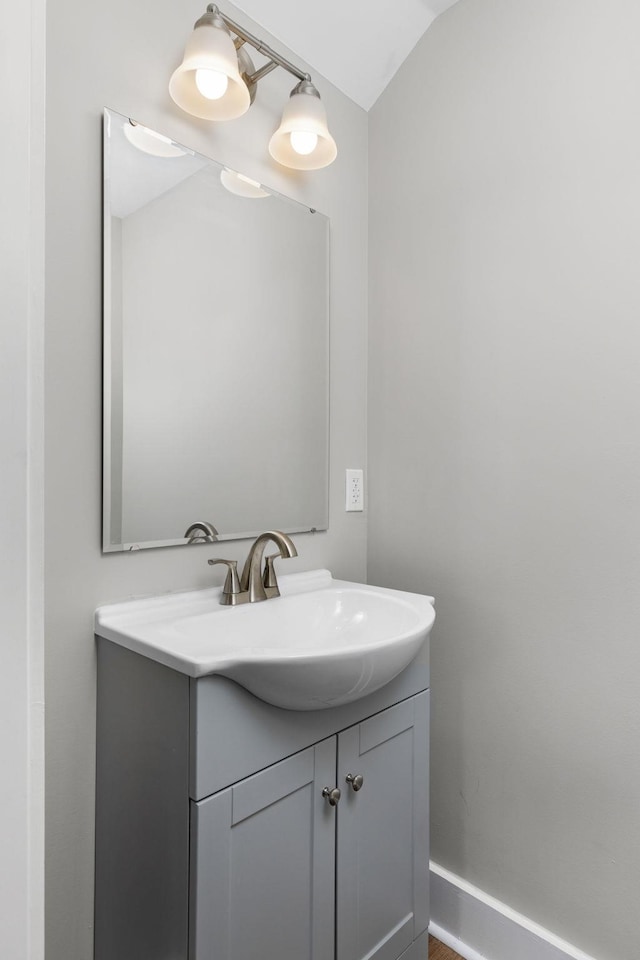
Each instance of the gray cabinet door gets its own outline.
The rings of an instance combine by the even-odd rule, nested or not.
[[[338,738],[338,784],[342,791],[337,828],[337,960],[394,960],[427,928],[429,919],[428,884],[429,855],[428,806],[429,693],[425,692],[399,704],[341,733]],[[347,774],[360,775],[365,779],[361,788],[356,793],[346,781]]]
[[[321,794],[323,786],[335,787],[336,743],[334,736],[192,806],[191,843],[190,960],[334,960],[335,864],[335,823],[337,807],[330,807]]]

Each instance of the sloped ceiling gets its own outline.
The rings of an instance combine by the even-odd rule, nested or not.
[[[401,64],[436,17],[458,0],[395,0],[384,4],[379,0],[327,0],[312,3],[301,0],[234,0],[234,4],[327,78],[344,93],[366,110],[374,104]]]

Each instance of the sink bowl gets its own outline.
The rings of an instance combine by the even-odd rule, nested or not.
[[[416,656],[431,629],[435,616],[432,597],[332,579],[329,570],[279,576],[281,596],[261,603],[230,607],[219,605],[220,588],[108,605],[97,610],[95,633],[195,678],[216,673],[231,678],[262,700],[290,710],[319,710],[351,702],[374,692],[398,675]]]

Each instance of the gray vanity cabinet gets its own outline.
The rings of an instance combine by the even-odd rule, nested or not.
[[[191,803],[191,960],[268,960],[277,958],[303,960],[334,960],[334,931],[335,813],[322,796],[322,788],[335,780],[336,742],[332,737],[202,801]]]
[[[193,679],[100,638],[98,656],[95,960],[425,960],[428,950],[428,647],[401,675],[368,697],[339,708],[306,712],[280,710],[258,700],[228,679],[214,676]],[[340,788],[340,802],[332,806],[322,792]]]
[[[396,960],[428,926],[428,693],[423,693],[391,708],[192,806],[191,859],[191,960],[261,960],[284,957],[307,960],[334,960],[334,909],[336,918],[336,960]],[[321,793],[337,784],[342,792],[338,804],[332,807]],[[346,777],[363,777],[355,791]]]
[[[344,789],[338,813],[337,873],[337,960],[395,960],[427,929],[429,920],[428,863],[429,858],[428,817],[428,753],[429,717],[428,696],[425,692],[386,710],[340,734],[338,740],[338,781]],[[363,787],[356,792],[346,782],[347,774],[363,776]]]

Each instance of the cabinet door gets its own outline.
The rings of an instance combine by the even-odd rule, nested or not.
[[[274,960],[279,957],[300,960],[334,960],[335,863],[335,811],[322,796],[323,786],[335,787],[336,741],[334,736],[192,806],[191,847],[190,960]]]
[[[399,704],[340,734],[338,740],[338,786],[343,790],[339,807],[337,851],[337,960],[394,960],[427,928],[429,919],[428,886],[428,793],[429,693],[425,692]],[[363,786],[356,793],[346,780],[347,774],[363,776]]]

